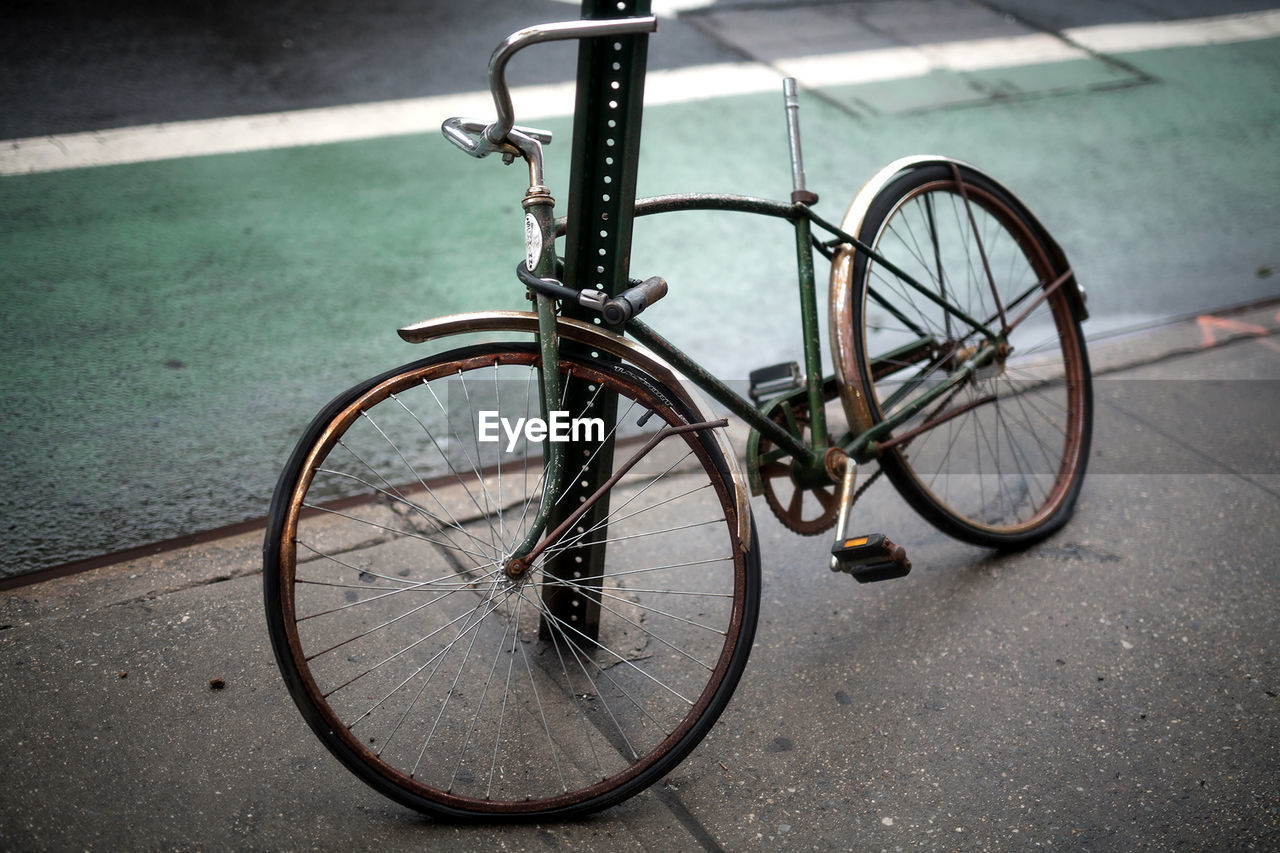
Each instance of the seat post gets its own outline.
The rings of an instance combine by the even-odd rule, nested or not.
[[[788,77],[783,80],[784,105],[787,121],[789,148],[793,178],[793,190],[791,198],[793,203],[812,205],[818,201],[818,197],[807,189],[802,153],[799,122],[799,100],[796,78]]]
[[[638,164],[648,35],[585,39],[580,42],[565,243],[565,284],[576,289],[598,289],[611,298],[627,288]],[[604,567],[610,497],[606,494],[573,528],[591,532],[576,545],[549,559],[543,570],[550,576],[565,579],[565,584],[545,584],[543,596],[548,610],[567,631],[550,627],[544,617],[541,633],[545,639],[566,638],[591,648],[598,635],[601,577]],[[574,414],[605,419],[607,443],[571,442],[565,446],[565,494],[548,526],[551,530],[610,477],[613,465],[612,428],[616,421],[617,395],[599,395],[590,411],[583,411],[593,395],[584,382],[567,382],[565,409]],[[582,0],[582,18],[596,20],[649,14],[651,0]],[[565,302],[564,315],[589,322],[603,323],[599,315]],[[580,351],[584,348],[562,341],[562,352]]]

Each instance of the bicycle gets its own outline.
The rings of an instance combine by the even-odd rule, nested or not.
[[[676,766],[706,734],[725,707],[746,666],[760,603],[760,556],[749,497],[759,494],[786,527],[809,536],[836,529],[829,567],[867,583],[901,577],[911,569],[903,548],[881,534],[849,535],[858,466],[874,462],[915,510],[944,532],[981,547],[1020,548],[1044,538],[1068,521],[1084,477],[1091,432],[1090,374],[1083,336],[1084,296],[1060,247],[1013,193],[975,167],[944,157],[905,157],[875,173],[838,226],[815,214],[802,167],[795,80],[783,84],[795,192],[787,202],[723,195],[679,195],[636,201],[633,216],[697,209],[749,213],[789,221],[796,237],[804,361],[754,371],[748,396],[739,395],[636,317],[667,293],[662,278],[609,283],[609,210],[574,233],[573,216],[557,220],[543,173],[544,132],[516,126],[503,70],[512,53],[543,40],[580,39],[607,58],[657,28],[652,15],[526,27],[498,46],[489,68],[498,121],[446,120],[442,133],[470,155],[527,161],[526,255],[516,272],[536,310],[479,312],[429,320],[399,330],[413,344],[482,331],[500,340],[450,349],[367,380],[335,398],[305,430],[274,491],[265,548],[265,603],[274,650],[290,693],[316,734],[342,763],[377,790],[410,807],[446,818],[550,819],[596,811],[639,792]],[[831,260],[830,324],[833,373],[824,376],[818,334],[814,253]],[[743,476],[721,418],[710,417],[700,389],[749,426]],[[611,187],[627,184],[625,167],[606,152],[602,161],[600,202],[618,204]],[[580,247],[559,258],[556,238],[578,232]],[[611,151],[612,136],[590,150]]]

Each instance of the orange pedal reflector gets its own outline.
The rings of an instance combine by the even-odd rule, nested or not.
[[[831,570],[851,574],[860,584],[903,577],[909,573],[911,565],[902,547],[894,543],[882,534],[876,533],[844,540],[837,540],[832,549]]]

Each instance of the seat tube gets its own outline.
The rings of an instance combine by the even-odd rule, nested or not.
[[[820,459],[828,441],[825,414],[822,368],[810,218],[806,215],[808,208],[817,203],[819,197],[807,189],[803,160],[799,121],[799,99],[796,79],[788,77],[783,82],[783,96],[793,180],[792,202],[798,209],[794,220],[807,396],[812,448]]]
[[[810,220],[801,215],[795,222],[796,248],[807,396],[812,448],[820,457],[828,442],[825,410],[819,325]]]
[[[648,36],[640,34],[586,39],[579,44],[576,99],[565,247],[565,282],[569,287],[601,290],[610,298],[625,289],[628,281]],[[548,558],[543,568],[548,578],[564,581],[544,584],[543,597],[547,613],[540,628],[544,639],[566,639],[587,648],[596,647],[610,505],[607,493],[570,530],[565,538],[574,544]],[[605,442],[573,441],[564,444],[565,474],[564,493],[549,524],[552,530],[612,475],[617,395],[599,393],[585,382],[566,377],[565,408],[574,416],[600,417],[606,423]],[[650,0],[582,0],[582,18],[597,20],[649,14]],[[602,323],[599,315],[565,303],[564,315],[589,322]],[[589,356],[582,346],[564,342],[561,351]]]

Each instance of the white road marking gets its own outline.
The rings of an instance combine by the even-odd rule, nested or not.
[[[803,57],[776,61],[772,66],[751,62],[714,64],[648,73],[645,104],[662,105],[778,90],[781,76],[796,76],[808,88],[918,77],[938,69],[961,71],[1086,59],[1093,53],[1121,53],[1175,47],[1222,44],[1280,37],[1280,9],[1259,12],[1171,22],[1117,24],[1067,29],[1060,38],[1044,33]],[[495,115],[488,91],[343,106],[150,125],[0,141],[0,176],[360,140],[435,131],[444,118],[454,115],[483,117]],[[574,102],[573,82],[513,88],[517,115],[524,121],[571,116]]]
[[[704,8],[713,5],[717,0],[651,0],[651,13],[661,17],[669,16],[682,11]],[[555,0],[576,8],[581,8],[581,0]]]
[[[1280,10],[1273,10],[1177,21],[1104,25],[1063,30],[1063,34],[1066,38],[1095,52],[1137,52],[1146,50],[1234,43],[1280,37]]]

